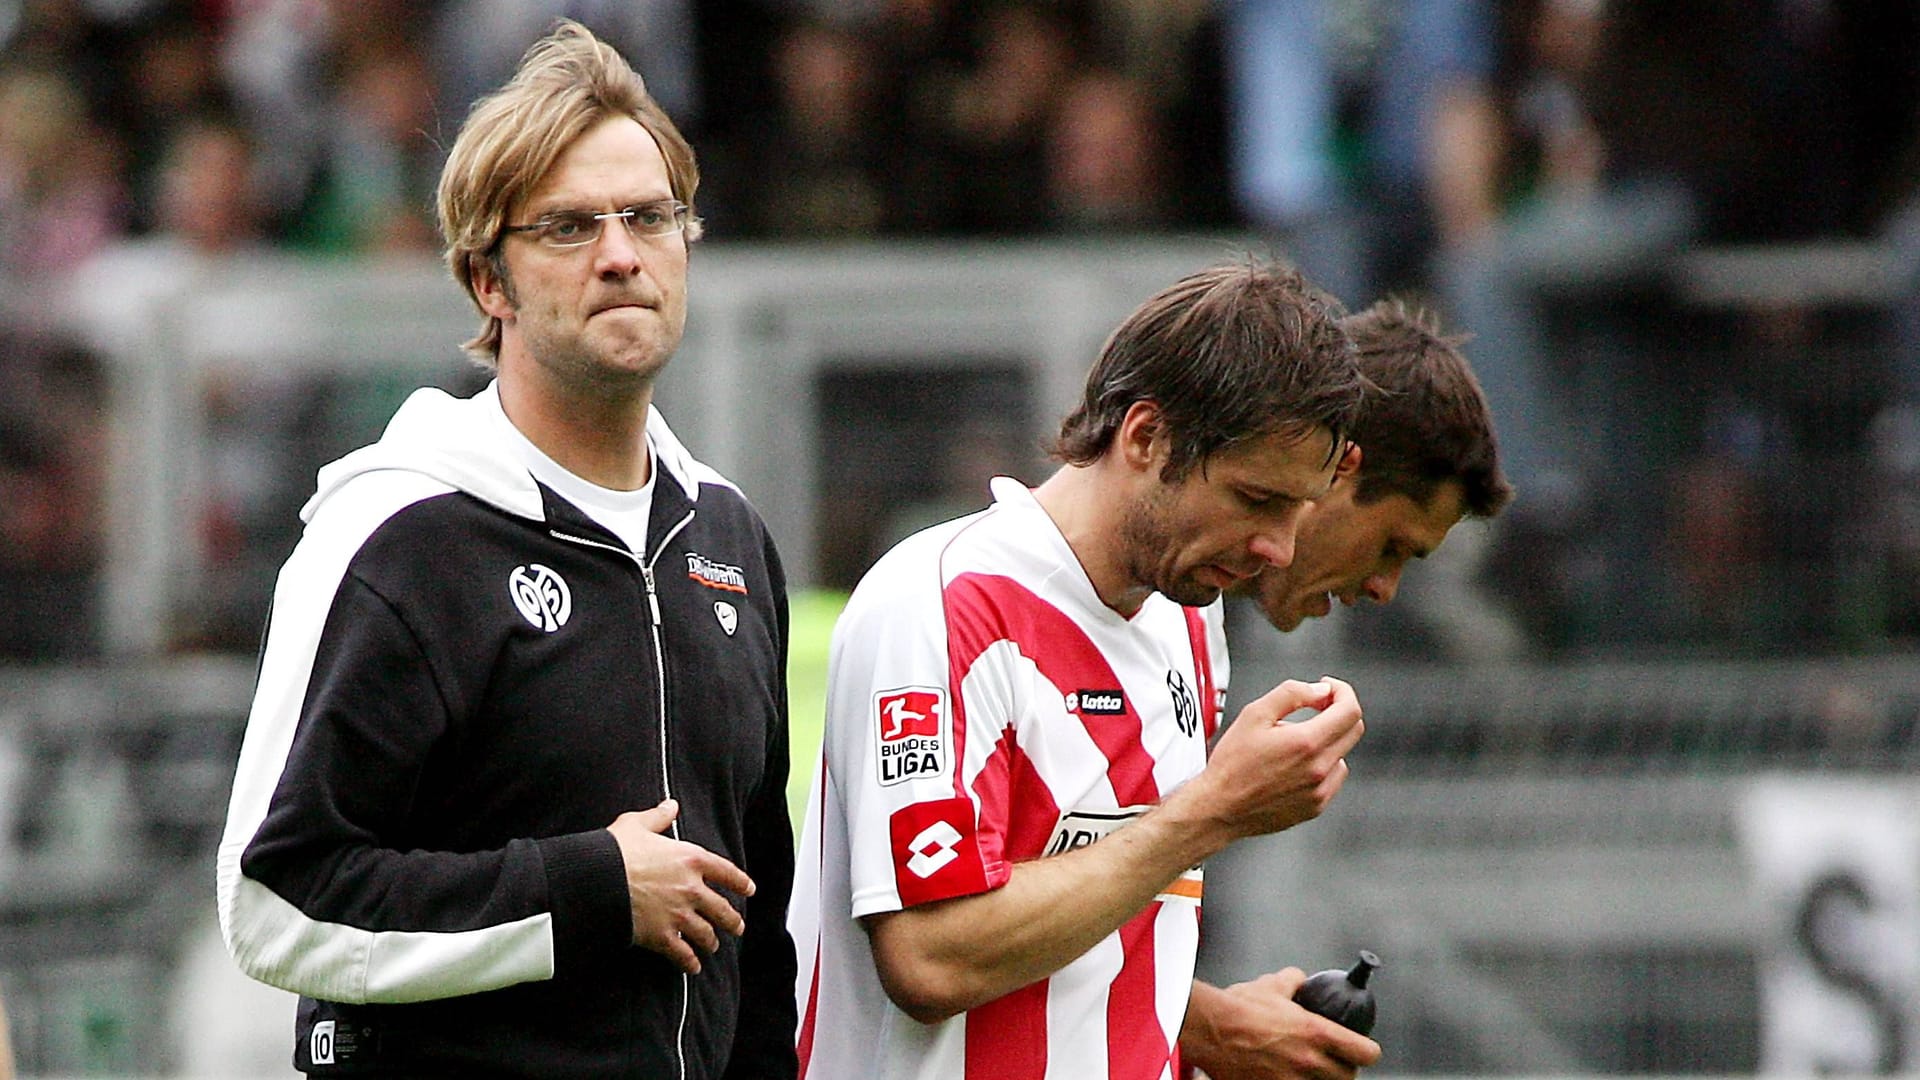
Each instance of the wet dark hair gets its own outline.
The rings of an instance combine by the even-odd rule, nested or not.
[[[1145,301],[1110,335],[1088,377],[1084,399],[1064,421],[1051,450],[1056,457],[1075,466],[1089,464],[1107,452],[1130,406],[1142,400],[1157,404],[1172,445],[1161,478],[1176,482],[1217,453],[1239,443],[1273,433],[1307,435],[1322,428],[1331,433],[1333,453],[1343,446],[1365,384],[1338,320],[1343,313],[1337,302],[1308,283],[1297,270],[1280,263],[1249,261],[1215,266],[1188,276]]]
[[[1349,436],[1363,451],[1354,498],[1366,504],[1398,493],[1425,507],[1445,482],[1460,484],[1466,516],[1488,518],[1497,515],[1513,497],[1513,489],[1502,473],[1493,423],[1483,391],[1460,350],[1466,338],[1446,335],[1432,312],[1411,306],[1398,299],[1387,299],[1341,320],[1368,386]]]

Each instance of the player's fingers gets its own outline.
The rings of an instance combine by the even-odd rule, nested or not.
[[[1329,692],[1326,703],[1320,707],[1324,709],[1350,704],[1356,711],[1360,707],[1357,693],[1349,683],[1339,678],[1328,675],[1322,677],[1318,684],[1328,687]]]
[[[719,948],[719,938],[715,929],[702,912],[689,913],[681,919],[679,929],[682,940],[703,954],[712,954]]]
[[[744,917],[723,896],[711,890],[703,889],[695,896],[695,910],[702,926],[710,926],[736,936],[744,933]]]
[[[1290,714],[1303,708],[1317,696],[1307,684],[1294,680],[1285,680],[1242,708],[1228,727],[1233,728],[1244,724],[1256,727],[1276,725]]]
[[[1365,733],[1364,721],[1357,714],[1350,725],[1340,728],[1327,745],[1327,753],[1343,759],[1356,746]]]
[[[1295,726],[1311,737],[1322,742],[1342,756],[1356,744],[1364,733],[1363,709],[1348,687],[1345,693],[1330,694],[1329,703],[1314,716],[1300,722]]]
[[[1295,679],[1286,679],[1277,684],[1257,701],[1273,710],[1276,717],[1283,717],[1302,708],[1315,707],[1327,697],[1328,688],[1318,683],[1310,683]]]
[[[1276,993],[1290,1000],[1304,982],[1307,976],[1300,967],[1287,967],[1276,971],[1259,976],[1253,982],[1262,989]]]
[[[756,888],[749,875],[726,859],[705,849],[696,849],[697,853],[693,860],[694,866],[706,882],[744,896],[752,896]]]
[[[666,833],[678,815],[679,807],[676,800],[666,799],[654,807],[634,814],[647,829],[656,833]]]
[[[691,945],[682,937],[676,934],[667,941],[662,951],[677,968],[689,975],[698,975],[702,967],[699,956]]]
[[[1337,1029],[1330,1041],[1327,1049],[1329,1054],[1339,1066],[1350,1074],[1354,1070],[1373,1066],[1380,1060],[1382,1053],[1380,1045],[1370,1038],[1336,1024]]]
[[[1323,803],[1330,802],[1340,791],[1350,774],[1350,770],[1345,759],[1341,757],[1334,765],[1317,789],[1317,793]]]

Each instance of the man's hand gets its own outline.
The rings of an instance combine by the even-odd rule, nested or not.
[[[1183,1059],[1201,1069],[1210,1080],[1354,1080],[1358,1069],[1376,1064],[1382,1054],[1378,1043],[1305,1009],[1292,998],[1307,976],[1298,968],[1288,968],[1222,989],[1196,981],[1180,1041]]]
[[[1352,688],[1342,680],[1326,677],[1313,685],[1289,679],[1245,707],[1217,743],[1203,772],[1168,801],[1188,801],[1229,840],[1277,832],[1318,816],[1338,793],[1349,772],[1344,758],[1364,733],[1361,708]],[[1318,709],[1318,715],[1298,722],[1284,722],[1285,716],[1304,708]]]
[[[666,955],[680,970],[696,975],[701,969],[699,953],[712,954],[718,947],[720,930],[738,937],[745,929],[742,914],[715,887],[750,897],[756,888],[747,874],[725,859],[698,846],[664,835],[678,815],[678,803],[669,798],[650,810],[623,813],[607,829],[618,841],[625,868],[631,908],[634,944]]]

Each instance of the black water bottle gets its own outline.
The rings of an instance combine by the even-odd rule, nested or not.
[[[1370,951],[1360,949],[1357,963],[1349,970],[1331,969],[1319,972],[1309,977],[1294,995],[1294,1000],[1309,1010],[1343,1025],[1363,1035],[1370,1033],[1375,1021],[1375,999],[1368,985],[1371,974],[1381,965],[1378,957]]]

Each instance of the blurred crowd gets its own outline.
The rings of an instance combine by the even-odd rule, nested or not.
[[[1766,525],[1787,501],[1896,538],[1886,549],[1920,569],[1920,497],[1893,507],[1875,479],[1920,482],[1920,303],[1909,301],[1857,339],[1851,314],[1774,305],[1700,323],[1693,351],[1722,358],[1677,374],[1668,348],[1646,347],[1667,255],[1700,246],[1840,240],[1920,246],[1911,211],[1920,176],[1920,4],[1879,0],[314,0],[0,0],[0,389],[0,596],[78,596],[100,561],[106,397],[100,355],[126,347],[142,312],[210,263],[271,251],[369,259],[433,254],[432,193],[442,152],[473,99],[505,78],[522,49],[557,15],[578,18],[623,49],[701,153],[708,242],[1215,231],[1265,236],[1353,307],[1392,291],[1428,298],[1472,343],[1521,495],[1487,569],[1543,640],[1577,641],[1587,609],[1644,622],[1653,598],[1692,589],[1708,599],[1672,616],[1691,630],[1739,632],[1717,600],[1779,587],[1746,568],[1830,555]],[[1803,360],[1834,341],[1870,341],[1866,405],[1742,383],[1769,355],[1792,382],[1826,378]],[[81,656],[94,647],[80,621],[0,618],[0,656]],[[1852,486],[1772,475],[1827,465],[1838,452],[1874,465]],[[1877,627],[1920,634],[1920,594],[1883,600]]]

